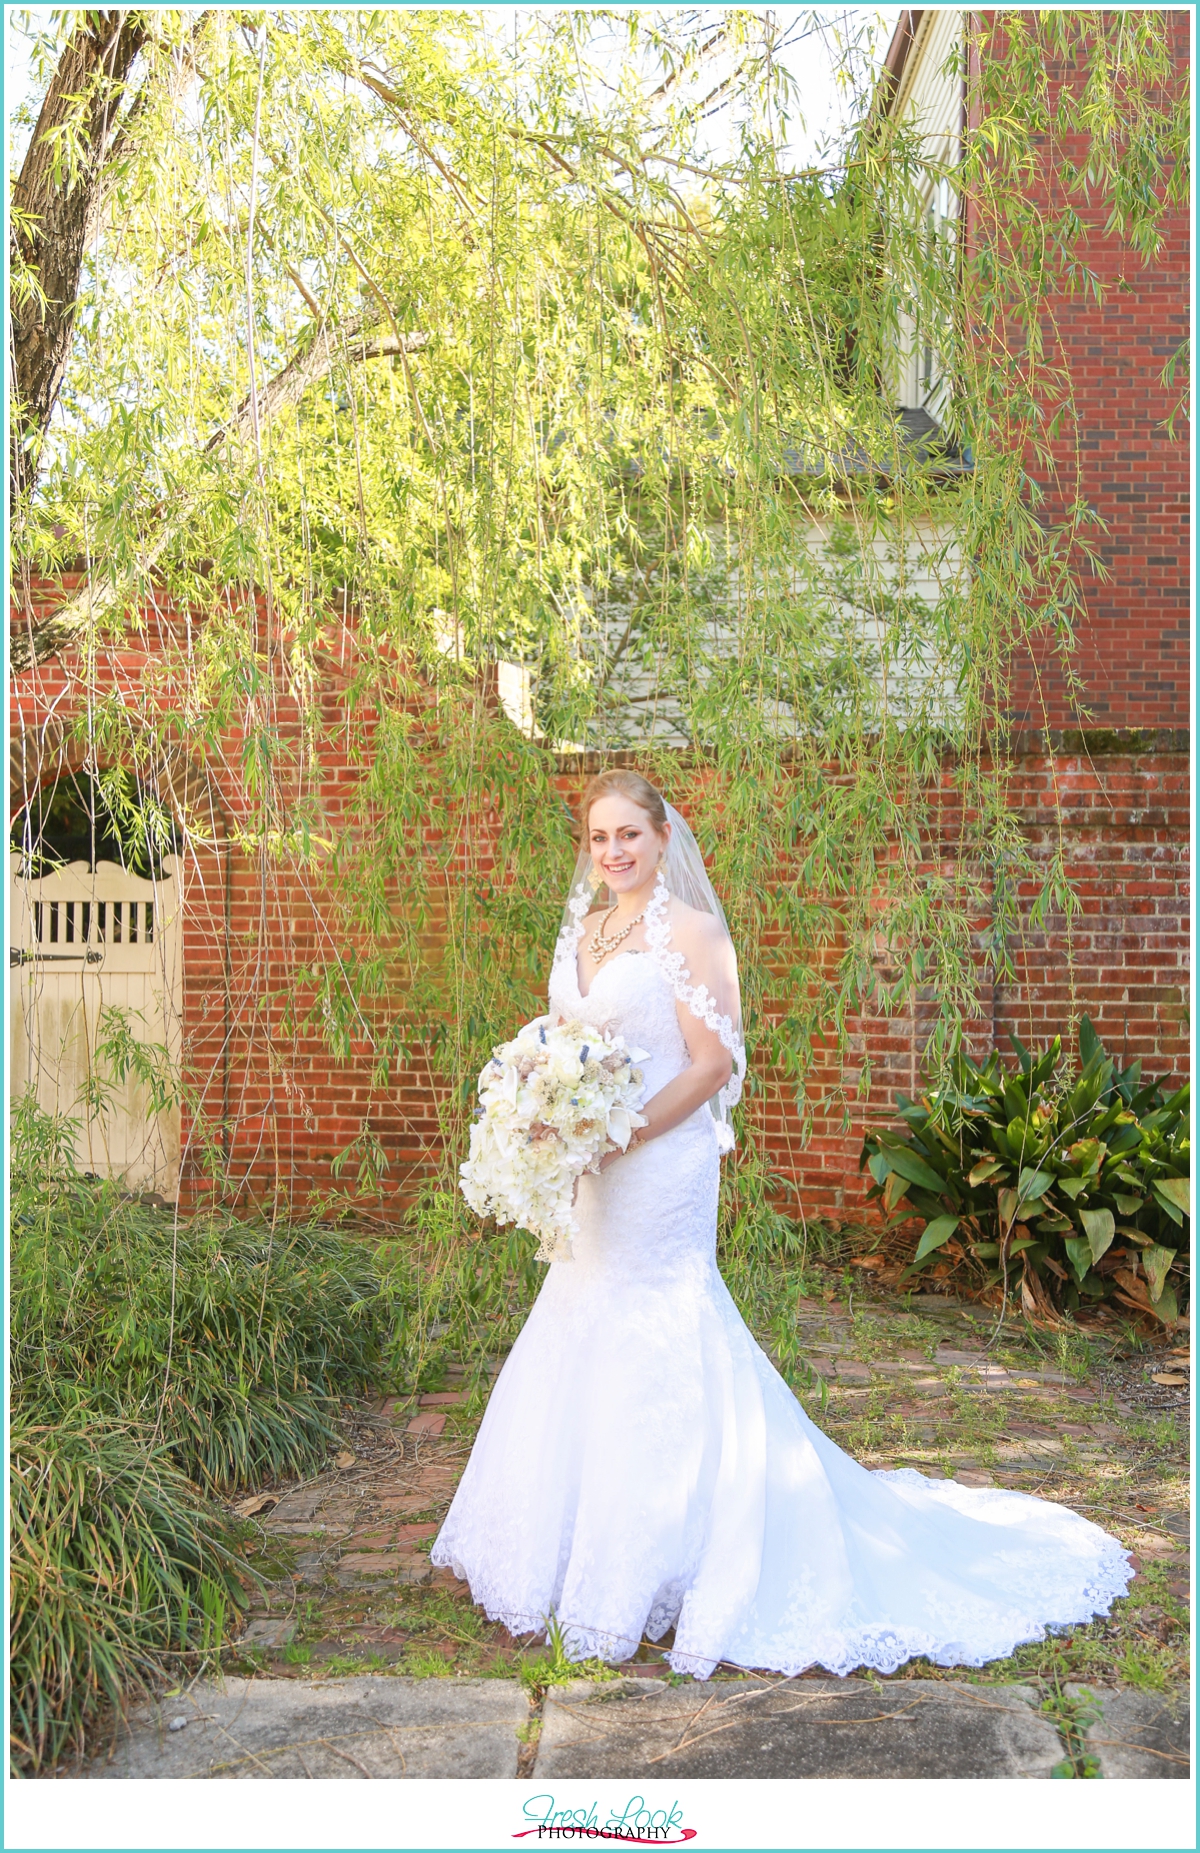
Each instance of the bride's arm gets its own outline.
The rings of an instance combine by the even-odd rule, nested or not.
[[[658,1092],[641,1110],[648,1123],[638,1134],[638,1143],[644,1143],[675,1128],[719,1091],[729,1080],[732,1070],[732,1059],[716,1035],[690,1013],[681,1025],[691,1058],[691,1064]]]
[[[676,1012],[691,1060],[689,1065],[640,1108],[648,1124],[635,1135],[638,1145],[674,1129],[725,1086],[732,1072],[732,1058],[716,1034],[682,1004]],[[693,982],[706,983],[711,994],[722,999],[728,979],[721,962],[732,957],[732,948],[726,935],[718,929],[709,930],[706,923],[696,923],[686,940],[677,930],[675,937],[684,952]],[[624,1154],[611,1152],[601,1162],[601,1170]]]

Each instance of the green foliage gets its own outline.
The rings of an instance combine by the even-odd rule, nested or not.
[[[829,22],[726,10],[710,34],[689,11],[470,13],[387,8],[153,15],[142,96],[87,264],[70,367],[38,494],[15,522],[16,576],[90,562],[77,748],[89,765],[127,768],[149,841],[168,812],[182,851],[210,842],[220,813],[268,896],[308,888],[338,934],[275,985],[253,940],[225,947],[225,977],[251,1060],[265,1057],[273,1019],[317,1028],[341,1059],[368,1056],[375,1090],[344,1150],[338,1185],[358,1202],[390,1190],[370,1115],[407,1070],[439,1083],[448,1188],[462,1147],[472,1079],[490,1046],[536,1006],[572,854],[570,819],[557,781],[568,749],[636,748],[647,771],[687,807],[732,917],[758,1071],[795,1098],[804,1131],[817,1058],[844,1052],[856,1017],[933,1005],[931,1059],[944,1060],[986,977],[1006,975],[1029,855],[1006,799],[1006,667],[1039,634],[1069,653],[1096,521],[1071,479],[1071,380],[1042,341],[1053,291],[1100,290],[1084,261],[1084,205],[1106,204],[1132,251],[1148,254],[1185,184],[1186,110],[1171,63],[1168,14],[1001,15],[959,166],[934,159],[911,125],[871,121],[864,45],[840,46],[859,126],[804,173],[790,170],[783,29],[818,37]],[[942,442],[923,452],[905,442],[894,412],[896,368],[916,328],[935,335]],[[188,625],[158,631],[145,673],[106,693],[103,659],[139,632],[150,584],[157,610],[188,610]],[[426,1205],[419,1239],[455,1256],[445,1290],[476,1310],[500,1301]],[[304,390],[245,414],[246,396],[326,344]],[[1039,905],[1070,918],[1075,901],[1053,858]],[[1030,179],[1068,135],[1052,210]],[[928,853],[948,802],[963,822],[955,856]],[[56,14],[33,47],[44,76],[67,28]],[[276,1037],[269,1051],[290,1094],[306,1082]],[[222,1143],[204,1119],[196,1135],[222,1185]],[[521,702],[496,703],[498,664],[525,684]],[[1081,86],[1048,84],[1052,59],[1077,63]],[[849,1091],[832,1061],[820,1069],[827,1105]],[[954,207],[969,200],[976,234],[966,248]],[[952,206],[931,238],[930,193]],[[327,773],[349,746],[350,782]]]
[[[140,1204],[111,1185],[80,1176],[74,1165],[75,1123],[43,1114],[29,1095],[14,1106],[11,1200],[12,1589],[13,1754],[20,1767],[36,1770],[59,1756],[106,1701],[117,1704],[171,1652],[214,1653],[230,1607],[244,1602],[228,1513],[210,1495],[247,1480],[294,1475],[318,1466],[327,1452],[340,1397],[360,1393],[379,1356],[378,1282],[367,1249],[317,1226],[279,1227],[213,1215],[184,1219]]]
[[[825,1228],[814,1228],[778,1207],[793,1189],[787,1180],[773,1173],[756,1152],[750,1152],[730,1168],[723,1181],[718,1228],[718,1257],[722,1276],[745,1319],[767,1347],[784,1376],[805,1375],[796,1301],[814,1290],[811,1266],[828,1254],[831,1240]]]
[[[449,1357],[461,1359],[477,1371],[485,1370],[489,1357],[506,1352],[516,1336],[545,1274],[533,1259],[537,1241],[523,1230],[493,1228],[480,1240],[479,1226],[456,1192],[430,1187],[417,1199],[406,1220],[400,1240],[384,1242],[379,1257],[390,1316],[384,1364],[390,1381],[405,1389],[431,1390],[440,1386]]]
[[[1080,1026],[1078,1070],[1064,1070],[1061,1037],[1035,1057],[1013,1036],[1019,1067],[1006,1070],[996,1052],[981,1066],[960,1051],[946,1079],[916,1102],[900,1102],[905,1131],[879,1129],[867,1133],[860,1161],[874,1179],[869,1198],[879,1201],[893,1224],[918,1214],[927,1219],[913,1257],[913,1269],[948,1259],[963,1282],[1007,1293],[1019,1284],[1023,1302],[1031,1313],[1068,1310],[1109,1299],[1173,1325],[1180,1314],[1180,1296],[1189,1280],[1190,1154],[1188,1085],[1165,1097],[1161,1080],[1142,1081],[1140,1061],[1119,1072],[1085,1016]]]
[[[569,1654],[569,1646],[565,1630],[554,1613],[543,1618],[546,1643],[550,1651],[531,1658],[523,1658],[518,1667],[518,1676],[522,1686],[537,1706],[543,1702],[549,1689],[582,1678],[598,1681],[611,1681],[620,1677],[619,1670],[594,1657],[574,1661]],[[450,1670],[443,1662],[443,1670]]]
[[[183,1217],[130,1200],[115,1186],[79,1177],[71,1161],[71,1125],[45,1117],[28,1097],[14,1111],[11,1235],[12,1396],[24,1422],[123,1422],[164,1442],[180,1470],[212,1489],[304,1472],[325,1458],[340,1397],[361,1392],[379,1356],[378,1282],[368,1249],[320,1226],[242,1222],[227,1214]]]
[[[11,1730],[13,1760],[18,1770],[37,1772],[81,1740],[82,1729],[106,1702],[120,1706],[129,1690],[149,1677],[169,1652],[216,1652],[228,1611],[244,1604],[229,1521],[221,1509],[205,1503],[173,1462],[166,1444],[151,1445],[147,1434],[81,1409],[47,1424],[19,1405],[12,1421],[10,1444]]]
[[[1068,1755],[1050,1771],[1052,1779],[1097,1779],[1101,1776],[1100,1759],[1088,1750],[1087,1731],[1103,1717],[1103,1702],[1085,1688],[1073,1697],[1062,1690],[1057,1680],[1041,1706],[1041,1713],[1052,1720],[1064,1741]]]

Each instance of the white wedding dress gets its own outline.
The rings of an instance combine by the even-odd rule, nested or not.
[[[943,1665],[982,1665],[1053,1629],[1088,1621],[1124,1592],[1132,1574],[1124,1548],[1095,1525],[1050,1501],[998,1489],[971,1489],[910,1471],[867,1471],[814,1426],[749,1332],[717,1270],[718,1124],[704,1106],[679,1126],[580,1181],[573,1260],[554,1263],[495,1385],[464,1476],[430,1555],[469,1583],[473,1599],[515,1634],[560,1623],[571,1657],[621,1661],[674,1626],[671,1667],[704,1679],[720,1663],[793,1675],[816,1665],[843,1676],[860,1667],[889,1672],[917,1654]],[[578,929],[560,939],[549,990],[551,1014],[614,1029],[645,1051],[646,1099],[689,1064],[676,1001],[697,996],[647,917],[648,952],[622,951],[601,965],[585,998],[577,986]]]

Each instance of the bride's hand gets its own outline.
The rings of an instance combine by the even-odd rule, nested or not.
[[[597,1167],[599,1171],[603,1171],[609,1166],[645,1142],[645,1133],[639,1128],[631,1137],[628,1145],[624,1148],[616,1147],[601,1158]]]

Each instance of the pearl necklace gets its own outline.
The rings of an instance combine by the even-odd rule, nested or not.
[[[644,909],[613,936],[607,938],[604,931],[618,904],[614,903],[594,931],[588,946],[589,953],[598,965],[607,956],[618,948],[644,916]]]

